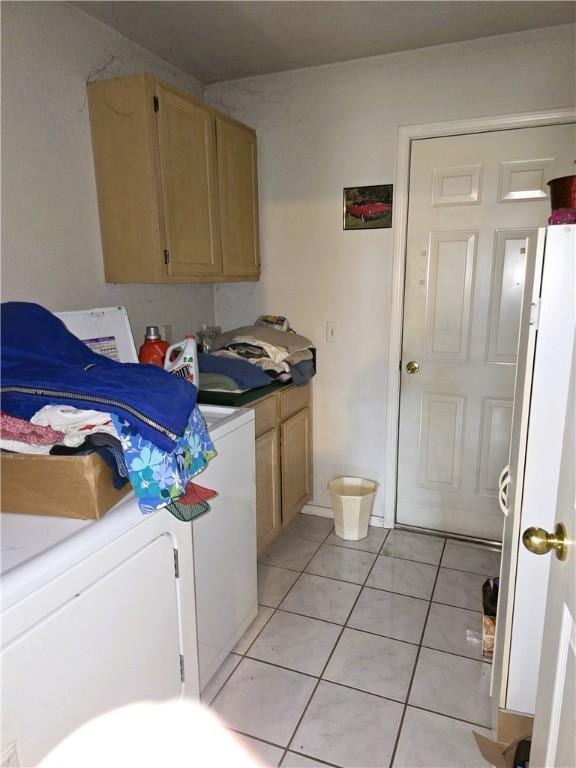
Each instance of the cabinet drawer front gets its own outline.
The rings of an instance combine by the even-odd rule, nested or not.
[[[310,385],[306,384],[307,385],[295,387],[287,391],[280,394],[280,417],[282,421],[290,417],[310,404]]]
[[[255,432],[257,437],[274,428],[277,422],[277,401],[276,396],[272,396],[255,405],[254,407],[255,415]]]
[[[310,410],[306,407],[281,425],[281,459],[282,481],[282,522],[285,526],[302,508],[311,497],[311,482],[312,478],[310,424]]]

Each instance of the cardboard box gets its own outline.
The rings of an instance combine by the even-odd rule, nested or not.
[[[495,633],[496,619],[483,613],[482,622],[482,653],[485,658],[492,658],[494,653]]]
[[[5,512],[66,517],[82,519],[99,519],[132,489],[129,482],[120,490],[115,489],[112,483],[112,471],[96,453],[82,456],[49,456],[1,453],[0,458],[0,509]]]
[[[482,586],[482,603],[483,607],[482,626],[482,653],[485,658],[492,658],[494,651],[496,620],[496,612],[499,584],[499,579],[487,579]]]
[[[496,738],[492,739],[474,731],[473,734],[480,752],[483,757],[488,763],[496,768],[514,768],[517,751],[521,742],[531,741],[533,725],[533,717],[522,715],[500,710],[498,717]],[[523,752],[528,751],[528,745],[523,745]]]

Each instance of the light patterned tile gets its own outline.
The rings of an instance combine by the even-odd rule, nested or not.
[[[210,704],[219,691],[223,684],[240,662],[242,657],[239,655],[232,653],[225,660],[201,692],[201,699],[205,704]]]
[[[401,704],[326,682],[321,682],[317,689],[290,745],[291,750],[347,768],[366,766],[373,768],[389,765],[402,713]]]
[[[416,659],[418,648],[414,645],[346,628],[343,633],[323,675],[325,679],[375,694],[401,701],[405,701]]]
[[[367,537],[359,540],[348,540],[340,538],[335,532],[332,532],[325,542],[326,544],[376,553],[378,553],[390,529],[374,526],[369,526]]]
[[[250,657],[276,664],[309,674],[319,676],[336,642],[341,631],[339,626],[296,614],[277,611],[260,635],[250,650]]]
[[[491,577],[495,577],[499,575],[500,563],[500,553],[483,546],[465,543],[458,541],[448,541],[442,559],[442,566],[459,570],[481,574]]]
[[[233,651],[238,654],[244,655],[252,643],[272,615],[274,611],[272,608],[260,605],[258,608],[258,614],[234,648]]]
[[[482,585],[486,579],[485,575],[443,568],[441,566],[433,596],[433,600],[437,602],[477,611],[482,611]]]
[[[298,577],[298,572],[277,567],[265,565],[258,563],[258,602],[263,605],[273,607],[277,607],[297,579]]]
[[[432,603],[422,644],[428,647],[482,660],[482,614],[464,609]]]
[[[396,768],[447,768],[447,766],[456,766],[460,768],[488,768],[488,764],[481,756],[472,733],[473,729],[489,736],[489,731],[440,715],[408,707],[406,713],[393,765]]]
[[[320,546],[319,542],[310,541],[292,536],[281,535],[273,541],[270,546],[259,558],[262,563],[295,570],[302,571]]]
[[[422,647],[420,654],[409,698],[409,704],[442,714],[462,719],[486,727],[491,727],[491,706],[489,694],[491,671],[491,665],[483,662],[457,656]]]
[[[280,746],[286,746],[314,689],[316,682],[314,678],[295,672],[282,669],[250,659],[244,658],[213,702],[213,708],[221,716],[228,726],[245,734],[271,742]]]
[[[283,749],[241,734],[234,733],[234,737],[239,740],[242,745],[255,757],[259,760],[258,765],[268,768],[275,768],[280,765],[280,762],[284,753]]]
[[[327,518],[314,515],[309,515],[299,513],[287,527],[282,535],[296,536],[300,538],[322,543],[334,526],[332,518]]]
[[[419,562],[384,556],[379,556],[366,583],[369,586],[397,593],[425,599],[429,599],[432,593],[437,567]]]
[[[281,609],[340,624],[344,624],[360,591],[361,586],[304,573],[300,577],[290,592],[280,605]]]
[[[377,556],[371,553],[327,545],[323,545],[318,551],[306,568],[306,572],[318,575],[360,584],[364,582]]]
[[[440,562],[440,560],[445,539],[444,538],[399,530],[391,530],[385,541],[380,554],[390,556],[436,565]]]
[[[365,587],[362,592],[348,622],[350,627],[413,643],[419,644],[426,617],[429,603],[422,600]]]

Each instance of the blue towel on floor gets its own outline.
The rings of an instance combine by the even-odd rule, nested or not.
[[[251,389],[271,385],[272,379],[262,369],[255,365],[240,359],[235,359],[227,357],[222,357],[205,353],[198,354],[199,369],[200,373],[209,373],[222,374],[231,378],[243,389]]]

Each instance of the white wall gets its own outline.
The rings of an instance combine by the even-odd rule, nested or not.
[[[330,506],[325,489],[328,479],[339,473],[359,474],[382,481],[385,457],[385,416],[393,230],[342,231],[342,188],[348,186],[390,183],[394,181],[397,130],[400,125],[570,106],[574,97],[574,28],[566,26],[498,37],[215,85],[207,89],[208,100],[258,130],[263,279],[258,285],[228,285],[215,287],[216,320],[226,327],[252,321],[261,311],[286,314],[298,332],[311,337],[318,346],[319,373],[314,384],[314,499],[317,504]],[[338,322],[339,343],[325,344],[325,323],[329,320]],[[378,494],[376,513],[383,516],[383,494]]]
[[[173,286],[107,285],[104,280],[86,93],[86,80],[150,71],[202,98],[203,86],[71,5],[57,2],[13,2],[2,4],[2,300],[34,300],[54,310],[125,304],[128,309],[137,346],[143,337],[146,323],[172,324],[175,339],[213,319],[213,286]]]

